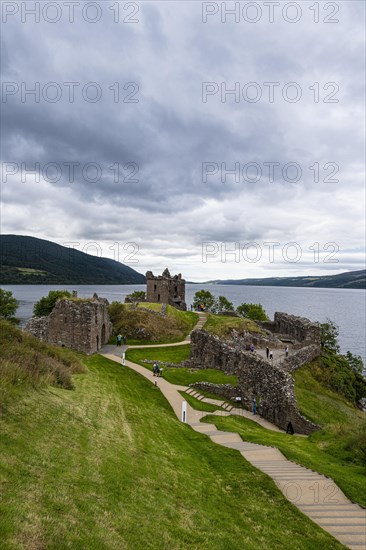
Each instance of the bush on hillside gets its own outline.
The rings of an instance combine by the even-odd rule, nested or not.
[[[311,364],[312,372],[315,378],[327,387],[343,396],[354,404],[366,396],[366,381],[362,374],[364,367],[362,359],[359,355],[355,355],[348,351],[345,356],[339,353],[340,347],[338,341],[338,327],[329,319],[321,325],[321,337],[323,352],[319,359]]]

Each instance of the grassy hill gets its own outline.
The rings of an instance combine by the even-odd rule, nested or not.
[[[209,281],[210,283],[228,285],[242,285],[265,286],[307,287],[328,288],[339,288],[362,289],[366,289],[366,270],[358,270],[334,275],[318,276],[281,277],[243,279],[239,280],[221,280]]]
[[[149,549],[158,550],[195,548],[205,550],[269,548],[275,550],[337,550],[344,547],[298,511],[279,491],[272,480],[245,461],[237,451],[218,446],[177,419],[159,389],[134,372],[99,356],[82,357],[85,372],[73,375],[74,390],[66,390],[59,386],[24,385],[9,401],[0,418],[1,485],[0,522],[1,548],[5,550],[82,549],[94,550]],[[27,353],[39,353],[42,358],[53,354],[55,348],[46,345],[40,351],[34,338],[27,341],[28,350],[15,340],[18,331],[12,328],[14,357],[13,368],[22,369],[22,361]],[[65,349],[58,352],[61,362]],[[9,330],[3,326],[5,337]]]
[[[124,304],[117,302],[113,302],[109,308],[110,315],[113,325],[113,336],[111,342],[115,343],[115,336],[119,333],[127,336],[127,342],[129,345],[138,344],[147,344],[170,343],[183,341],[197,323],[198,319],[198,314],[194,312],[181,311],[169,305],[167,307],[165,316],[161,315],[162,304],[141,302],[137,309],[133,309],[131,304]]]
[[[95,257],[71,248],[64,247],[49,241],[27,236],[7,235],[0,235],[0,284],[142,284],[146,282],[145,277],[131,268],[119,262],[106,258]]]

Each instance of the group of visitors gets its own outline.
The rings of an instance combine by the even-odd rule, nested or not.
[[[126,345],[127,339],[125,335],[123,336],[120,334],[118,334],[117,337],[117,345],[119,348],[122,344],[122,341],[124,345]]]
[[[163,375],[163,368],[159,366],[159,365],[156,361],[153,365],[153,376],[162,377]]]

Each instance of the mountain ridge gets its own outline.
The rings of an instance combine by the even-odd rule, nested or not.
[[[200,284],[214,284],[231,285],[254,286],[273,286],[296,287],[319,288],[333,288],[366,289],[366,270],[352,271],[334,275],[310,276],[284,277],[254,278],[240,279],[211,280]]]
[[[72,248],[68,248],[50,241],[30,236],[10,235],[0,235],[0,284],[142,284],[146,282],[145,276],[126,265],[111,259],[90,255]]]

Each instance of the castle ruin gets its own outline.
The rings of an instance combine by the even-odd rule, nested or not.
[[[151,271],[146,272],[147,287],[146,298],[147,302],[168,304],[178,309],[185,310],[187,309],[185,301],[185,281],[180,274],[171,277],[169,270],[166,268],[161,276],[154,276]]]
[[[78,299],[76,293],[73,293],[73,298],[63,298],[57,301],[55,307],[48,316],[31,318],[26,325],[25,330],[45,342],[67,347],[88,354],[97,353],[103,345],[107,343],[112,333],[112,325],[109,318],[108,309],[108,300],[99,297],[95,293],[93,298],[85,299]]]
[[[319,427],[301,415],[297,404],[292,373],[303,365],[318,357],[321,353],[320,336],[320,326],[307,319],[276,311],[273,322],[260,323],[272,333],[252,336],[249,332],[247,337],[258,344],[256,353],[247,352],[246,338],[239,338],[224,340],[203,330],[192,331],[189,367],[200,369],[215,368],[230,374],[235,374],[238,378],[237,386],[196,383],[193,387],[226,396],[231,398],[235,395],[240,396],[242,404],[251,409],[254,397],[258,402],[258,411],[260,415],[285,430],[290,421],[296,433],[310,434]],[[291,342],[291,354],[276,362],[267,359],[260,352],[262,346],[270,345],[272,349],[279,345],[283,348],[283,342]]]

